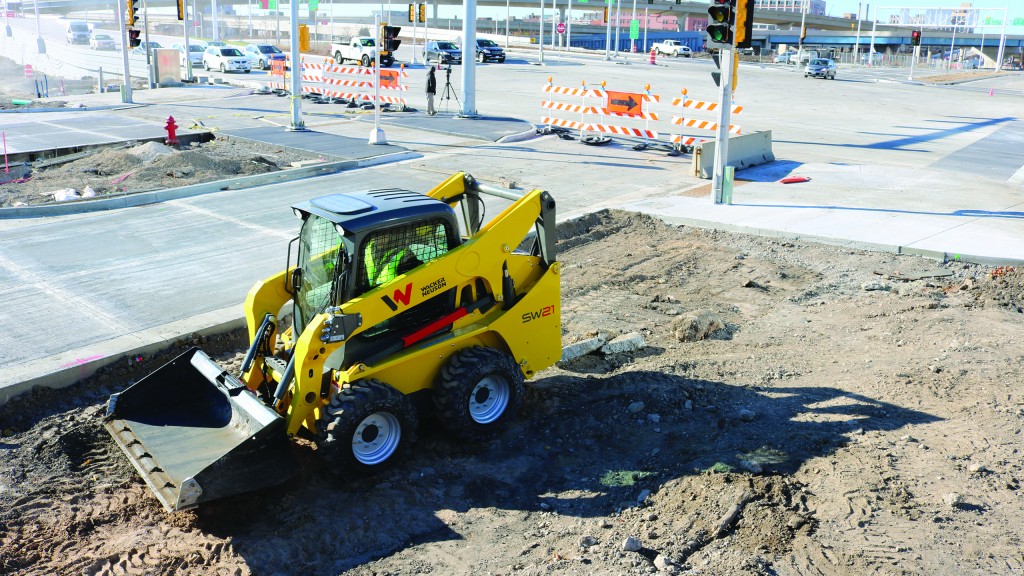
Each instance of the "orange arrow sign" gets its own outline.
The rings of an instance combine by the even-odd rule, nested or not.
[[[381,87],[396,87],[398,84],[398,72],[391,70],[384,70],[379,70]]]
[[[607,91],[607,102],[606,106],[609,111],[629,115],[640,115],[643,98],[641,94],[621,92]]]

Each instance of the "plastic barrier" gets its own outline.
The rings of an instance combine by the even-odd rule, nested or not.
[[[730,137],[728,145],[728,157],[723,164],[734,167],[738,170],[776,160],[772,149],[772,134],[770,130],[743,135]],[[716,141],[710,140],[695,145],[691,163],[693,175],[700,178],[708,179],[712,178]]]

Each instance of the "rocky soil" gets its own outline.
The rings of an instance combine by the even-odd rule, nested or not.
[[[59,201],[78,201],[83,198],[98,198],[171,188],[287,169],[296,161],[323,159],[314,154],[265,143],[228,137],[220,137],[205,143],[196,142],[189,145],[169,146],[156,142],[131,143],[103,148],[58,158],[35,161],[26,177],[0,185],[0,207],[51,203]]]
[[[628,335],[643,347],[605,354],[598,350],[543,372],[531,382],[523,410],[507,432],[486,445],[459,445],[427,421],[420,432],[413,457],[386,475],[358,484],[343,484],[324,471],[311,444],[294,445],[303,468],[295,481],[176,514],[166,514],[100,426],[106,397],[156,367],[164,358],[134,359],[67,390],[34,392],[0,408],[0,574],[396,575],[431,574],[839,574],[1012,575],[1024,571],[1024,470],[1021,459],[1024,401],[1024,272],[665,225],[646,216],[606,211],[561,226],[559,243],[563,272],[563,321],[566,344]],[[240,363],[240,339],[228,337],[200,343],[228,367]]]

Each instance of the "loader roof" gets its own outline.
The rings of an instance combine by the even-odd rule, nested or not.
[[[454,211],[449,205],[420,193],[402,189],[392,188],[349,193],[327,195],[294,205],[293,209],[317,215],[343,227],[347,234],[358,234],[387,224],[421,220],[434,216],[454,218]]]

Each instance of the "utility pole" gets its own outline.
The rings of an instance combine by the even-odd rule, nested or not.
[[[130,76],[130,66],[128,54],[128,42],[127,29],[125,25],[125,14],[127,10],[126,0],[117,0],[117,16],[119,29],[122,42],[122,66],[123,80],[122,103],[133,103]]]
[[[719,98],[720,103],[718,121],[718,127],[716,133],[716,142],[714,164],[712,179],[712,188],[714,196],[714,203],[720,205],[723,201],[724,179],[725,165],[728,159],[729,129],[731,102],[733,69],[734,63],[733,49],[722,48],[720,54],[722,67],[721,72]]]
[[[605,5],[606,23],[606,39],[605,60],[608,61],[611,59],[610,49],[611,43],[611,25],[609,16],[611,5],[611,0],[605,0],[606,6]]]
[[[191,51],[189,41],[189,27],[190,19],[189,19],[187,2],[183,2],[182,7],[184,11],[183,35],[185,54],[186,81],[191,82],[193,78],[193,71],[191,61]]]
[[[539,26],[539,39],[538,43],[539,47],[539,62],[542,66],[544,63],[544,44],[543,40],[544,36],[544,16],[545,0],[541,0],[540,9],[541,7]]]
[[[373,73],[374,77],[374,127],[369,137],[368,144],[373,145],[382,145],[387,144],[386,138],[383,130],[380,125],[380,53],[384,46],[378,44],[375,54]],[[381,11],[375,15],[374,28],[375,37],[378,41],[382,38],[381,23]],[[291,1],[296,4],[295,0]]]
[[[154,66],[153,65],[152,58],[153,58],[148,25],[148,0],[143,0],[143,19],[144,35],[147,59],[147,71],[149,86],[150,89],[155,88]]]
[[[290,96],[291,104],[291,123],[288,128],[289,131],[305,131],[306,127],[301,117],[301,103],[302,93],[301,78],[302,72],[298,28],[299,21],[298,16],[299,1],[291,0],[290,5],[290,26],[291,76]],[[379,58],[379,48],[377,52]]]

